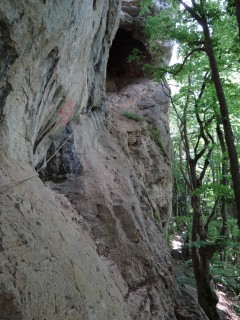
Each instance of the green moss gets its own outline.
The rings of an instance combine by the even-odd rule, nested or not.
[[[160,222],[160,216],[158,212],[156,211],[154,211],[153,214],[154,219],[156,223],[159,222]]]
[[[157,144],[161,143],[161,133],[159,129],[150,129],[149,131],[151,136],[153,139]]]
[[[128,119],[138,122],[142,121],[143,119],[142,117],[136,114],[130,112],[126,112],[122,114],[124,115],[123,116],[127,118]]]
[[[149,129],[148,131],[150,136],[158,146],[162,152],[162,153],[164,157],[168,157],[167,153],[162,143],[161,138],[162,140],[161,135],[161,133],[159,129]]]

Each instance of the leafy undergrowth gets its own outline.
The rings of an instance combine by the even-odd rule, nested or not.
[[[221,320],[240,320],[240,304],[239,300],[240,294],[240,290],[238,293],[238,289],[240,284],[236,281],[236,277],[231,272],[231,271],[225,269],[225,273],[223,267],[219,266],[215,268],[212,268],[212,272],[213,276],[215,289],[217,293],[219,300],[217,307],[221,318]],[[194,295],[197,296],[197,293],[193,273],[191,261],[190,259],[184,261],[183,257],[185,256],[184,247],[184,240],[182,235],[174,234],[170,241],[171,250],[171,254],[174,261],[173,266],[176,279],[180,286],[191,287],[191,291],[195,292]],[[228,272],[229,271],[229,274],[225,274]]]
[[[128,119],[138,122],[142,121],[143,120],[144,120],[142,117],[137,114],[130,112],[124,112],[123,115],[125,117]]]

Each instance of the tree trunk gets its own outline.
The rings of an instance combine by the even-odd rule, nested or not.
[[[209,272],[209,258],[203,254],[201,256],[199,253],[199,249],[193,246],[191,250],[192,255],[193,269],[197,287],[198,298],[198,302],[210,320],[219,320],[219,315],[216,306],[218,302],[218,298],[213,287],[212,282],[211,276]]]
[[[218,298],[215,292],[212,281],[212,278],[209,271],[209,258],[206,253],[201,253],[200,256],[200,273],[197,278],[198,298],[199,303],[207,315],[210,320],[215,320],[219,319],[219,315],[216,306],[218,302]]]
[[[198,196],[191,196],[191,202],[193,210],[192,240],[193,244],[191,251],[192,257],[193,269],[197,287],[198,297],[198,301],[200,305],[210,320],[219,320],[219,315],[216,306],[218,302],[218,299],[213,287],[211,284],[212,280],[209,269],[210,259],[213,253],[213,252],[209,255],[206,248],[198,249],[194,243],[198,240],[198,236],[202,234],[201,240],[204,240],[204,238],[200,219],[201,215],[200,202]]]
[[[187,184],[185,184],[184,197],[185,212],[185,215],[189,216],[188,203],[188,188]]]
[[[222,156],[222,168],[221,173],[222,177],[221,180],[221,184],[226,187],[228,182],[226,177],[227,173],[227,162],[226,147],[222,131],[219,124],[217,124],[217,126],[216,130],[220,144],[221,148]],[[227,223],[226,204],[226,197],[223,195],[222,194],[221,201],[221,208],[222,224],[221,236],[226,236],[227,230]]]
[[[205,19],[202,25],[205,38],[205,45],[206,51],[209,61],[212,73],[212,76],[220,108],[221,120],[223,124],[224,132],[225,139],[228,151],[230,163],[230,168],[233,184],[237,212],[238,226],[240,230],[240,173],[237,153],[232,129],[230,121],[228,107],[225,96],[222,83],[220,77],[216,60],[209,30],[208,25]]]
[[[237,19],[238,27],[238,32],[240,38],[240,2],[239,0],[235,0],[236,15]]]

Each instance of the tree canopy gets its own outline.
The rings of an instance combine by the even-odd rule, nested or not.
[[[158,54],[159,41],[170,41],[178,44],[181,62],[169,67],[163,63],[158,66],[146,66],[148,70],[152,72],[157,80],[161,81],[167,77],[176,80],[180,87],[178,93],[171,97],[174,112],[172,118],[175,129],[173,133],[174,157],[174,199],[173,206],[175,215],[183,217],[190,217],[191,225],[187,224],[190,237],[190,254],[198,292],[199,302],[210,319],[220,319],[215,306],[218,300],[212,285],[212,273],[210,261],[215,261],[215,265],[227,262],[232,254],[229,267],[233,268],[237,279],[239,272],[236,261],[239,259],[240,199],[239,144],[240,138],[239,114],[240,106],[240,79],[239,75],[240,63],[240,20],[239,1],[207,0],[172,0],[167,8],[163,10],[156,16],[150,16],[146,23],[146,31],[150,40],[150,46],[154,54]],[[151,11],[151,0],[145,0],[143,4],[143,12]],[[239,229],[237,231],[235,221],[237,221]]]

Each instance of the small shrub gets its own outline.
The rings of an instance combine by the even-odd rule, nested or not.
[[[141,63],[141,58],[143,54],[138,48],[134,48],[129,56],[128,55],[127,61],[128,63],[135,62],[139,64]]]
[[[168,157],[167,153],[162,143],[161,138],[161,133],[159,129],[149,129],[148,131],[150,135],[150,136],[155,142],[161,150],[163,155],[165,156],[163,157]]]
[[[156,223],[160,222],[160,214],[156,211],[154,211],[153,214],[154,219]]]
[[[158,144],[162,143],[161,142],[161,133],[159,129],[151,129],[150,132],[150,134],[154,141]]]
[[[127,119],[134,120],[134,121],[139,122],[143,120],[144,119],[140,116],[136,114],[130,112],[126,112],[122,114],[124,115],[123,116],[127,118]]]
[[[188,285],[195,286],[195,281],[193,276],[189,276],[183,275],[176,278],[178,284],[181,285]]]

